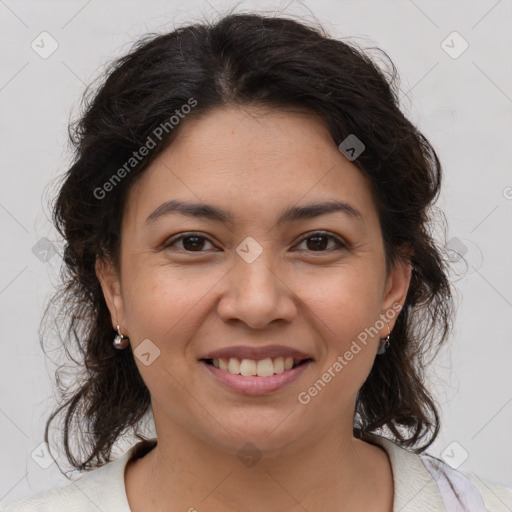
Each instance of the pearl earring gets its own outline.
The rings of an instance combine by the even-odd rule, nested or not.
[[[124,336],[121,332],[120,327],[118,324],[117,329],[118,333],[115,337],[113,343],[114,348],[121,350],[126,348],[129,344],[129,338]]]

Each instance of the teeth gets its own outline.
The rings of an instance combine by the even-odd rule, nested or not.
[[[227,370],[231,373],[235,374],[239,374],[240,372],[240,363],[238,359],[234,358],[230,358],[228,364],[228,366]]]
[[[236,358],[223,359],[225,358],[213,359],[213,366],[237,375],[267,377],[280,373],[293,367],[294,361],[293,357],[282,358],[284,357],[278,357],[273,359],[269,358],[256,361],[257,360],[244,359],[240,360]]]
[[[274,366],[271,358],[265,358],[267,359],[260,360],[257,362],[256,367],[256,371],[257,375],[261,377],[265,377],[272,376],[274,373]]]
[[[275,359],[274,358],[273,364],[275,373],[282,373],[284,370],[284,361],[283,357],[279,357]]]
[[[247,359],[243,359],[240,364],[240,369],[239,371],[241,375],[246,376],[252,376],[256,375],[256,369],[257,365],[256,361]]]

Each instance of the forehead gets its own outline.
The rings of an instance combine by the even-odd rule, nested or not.
[[[212,111],[202,117],[186,120],[172,143],[155,159],[129,193],[125,215],[125,222],[142,225],[157,207],[174,198],[196,203],[214,204],[231,213],[234,219],[268,218],[274,220],[292,205],[331,200],[343,201],[357,209],[371,222],[377,218],[368,178],[340,152],[323,122],[314,116],[303,113],[249,108],[239,109],[227,108]]]

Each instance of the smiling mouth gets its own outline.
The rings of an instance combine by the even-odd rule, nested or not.
[[[313,361],[310,357],[301,360],[297,360],[292,357],[277,357],[275,358],[267,358],[259,360],[230,358],[228,359],[221,358],[209,359],[200,359],[205,363],[235,375],[247,376],[270,377]]]

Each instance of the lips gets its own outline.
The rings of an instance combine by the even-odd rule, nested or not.
[[[281,367],[279,373],[274,373],[277,369],[274,362],[274,368],[268,368],[268,373],[264,367],[264,376],[260,375],[260,367],[255,377],[252,372],[243,371],[240,363],[240,369],[244,374],[233,373],[229,368],[223,369],[212,364],[209,364],[205,361],[217,361],[226,363],[227,359],[201,360],[201,366],[206,370],[207,374],[213,377],[224,388],[242,395],[255,396],[265,395],[279,392],[299,379],[307,370],[309,366],[314,363],[312,359],[304,360],[296,365],[287,369],[283,369],[283,358],[279,356],[278,360],[281,360]],[[231,365],[239,360],[230,357],[229,364]],[[244,361],[250,365],[255,363],[252,361],[244,359]],[[294,358],[290,357],[287,360],[290,366]],[[268,363],[271,359],[264,360],[264,366],[268,366]]]
[[[294,364],[308,359],[315,360],[312,356],[293,348],[280,345],[269,345],[261,347],[255,347],[238,345],[238,346],[225,347],[208,353],[200,358],[200,360],[226,359],[235,358],[241,360],[245,359],[256,360],[256,361],[270,358],[272,359],[282,357],[285,359],[290,357],[294,359]]]

